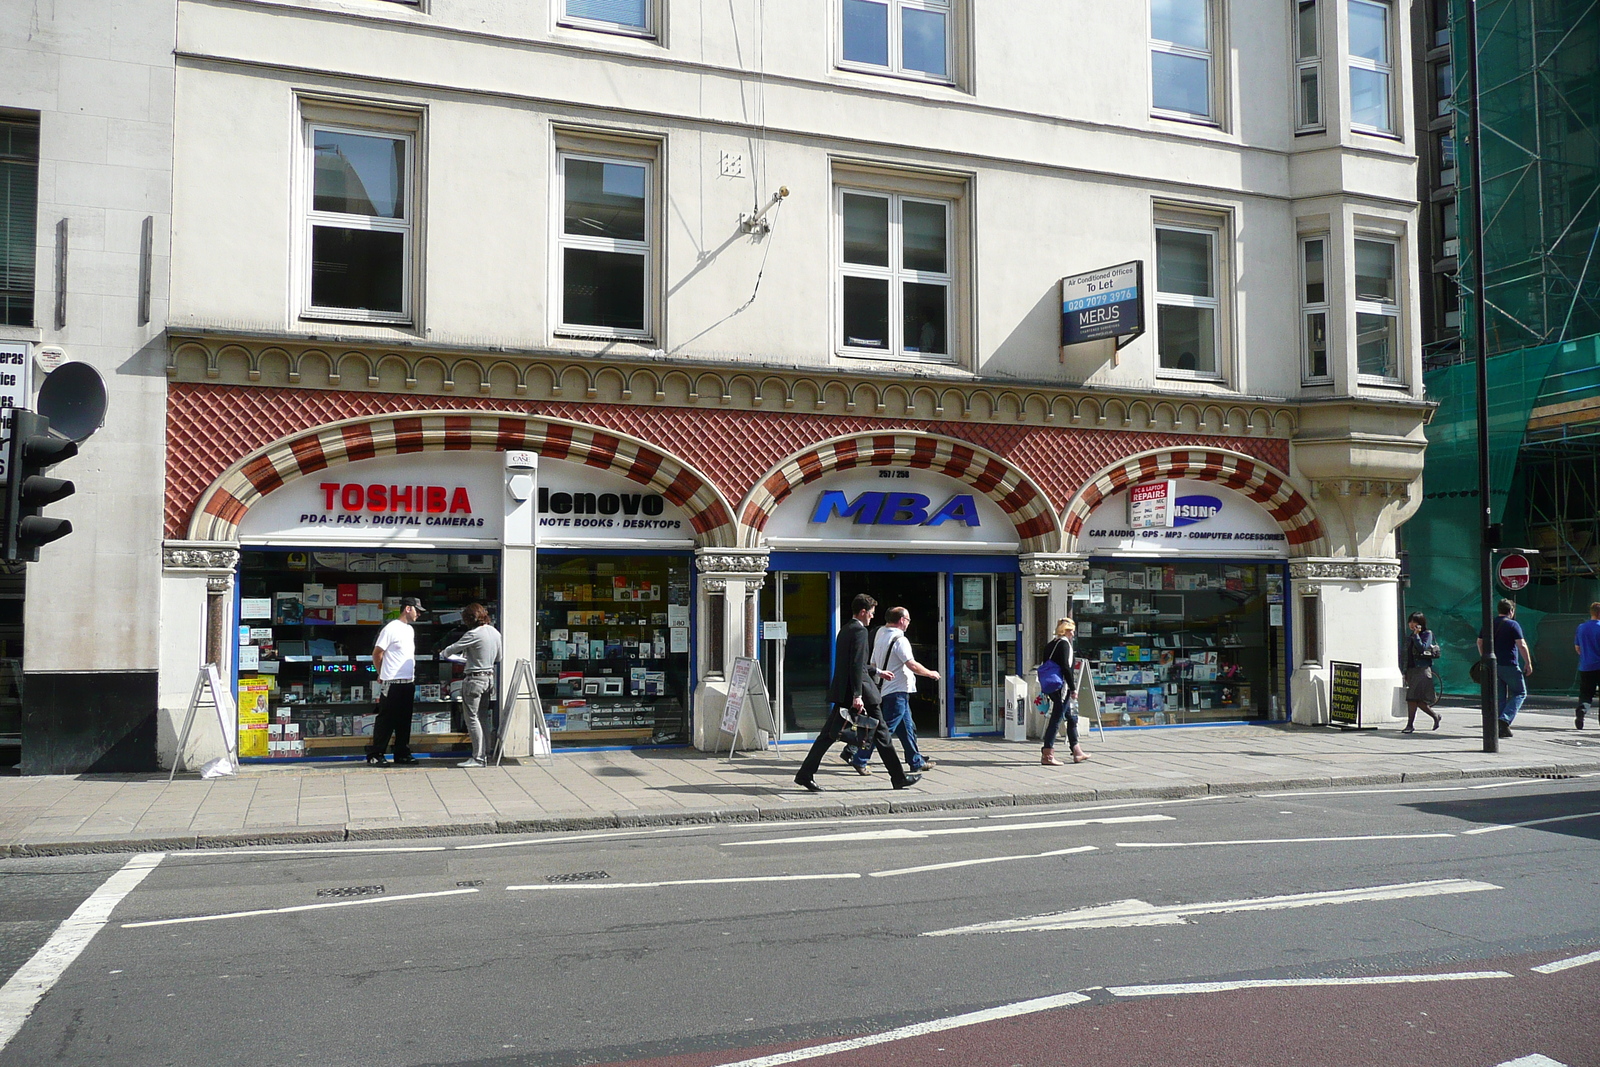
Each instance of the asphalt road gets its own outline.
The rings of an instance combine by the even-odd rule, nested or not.
[[[1521,780],[1163,801],[489,839],[0,861],[0,1064],[563,1064],[633,1062],[699,1067],[747,1061],[840,1064],[1434,1064],[1600,1065],[1600,777],[1559,781]]]

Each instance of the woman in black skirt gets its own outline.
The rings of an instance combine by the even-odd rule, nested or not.
[[[1433,718],[1433,729],[1438,729],[1443,717],[1431,709],[1438,699],[1436,672],[1432,667],[1440,652],[1422,612],[1415,612],[1409,615],[1403,655],[1404,675],[1408,713],[1407,723],[1402,733],[1409,734],[1414,732],[1414,724],[1418,711],[1424,711]]]

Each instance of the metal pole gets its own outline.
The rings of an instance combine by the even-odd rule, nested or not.
[[[1467,71],[1470,82],[1471,112],[1469,125],[1472,184],[1469,201],[1471,213],[1470,228],[1473,244],[1474,353],[1476,365],[1476,386],[1480,520],[1480,633],[1484,635],[1484,650],[1480,659],[1484,677],[1480,688],[1483,752],[1498,752],[1498,722],[1496,664],[1494,653],[1493,554],[1496,545],[1490,487],[1487,350],[1485,283],[1485,258],[1483,239],[1481,124],[1478,49],[1477,0],[1464,0],[1467,41]]]

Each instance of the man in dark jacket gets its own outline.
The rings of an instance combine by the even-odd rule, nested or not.
[[[823,788],[815,783],[814,776],[827,750],[836,742],[841,731],[864,707],[863,692],[869,688],[876,689],[876,680],[869,665],[867,625],[875,613],[877,601],[867,594],[857,594],[851,604],[852,617],[841,628],[836,641],[834,671],[829,694],[832,705],[829,715],[795,778],[796,783],[812,792],[821,792]],[[880,718],[870,740],[888,770],[894,789],[906,788],[920,780],[920,775],[907,775],[901,762],[891,745],[891,735]]]

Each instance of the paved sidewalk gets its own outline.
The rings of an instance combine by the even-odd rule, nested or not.
[[[1473,709],[1447,708],[1444,728],[1405,736],[1396,727],[1358,733],[1282,724],[1107,731],[1083,738],[1090,762],[1054,768],[1040,766],[1038,743],[927,739],[923,749],[938,763],[915,788],[894,792],[883,770],[862,778],[830,757],[818,779],[827,792],[812,796],[791,782],[807,746],[789,744],[774,752],[740,753],[733,761],[686,749],[580,752],[495,768],[462,770],[443,760],[383,771],[360,764],[248,764],[236,778],[203,781],[194,776],[83,775],[0,778],[0,855],[17,856],[219,847],[258,844],[508,833],[711,822],[815,818],[853,814],[1216,794],[1484,777],[1600,774],[1600,729],[1573,732],[1570,712],[1523,714],[1498,754],[1483,754]]]

